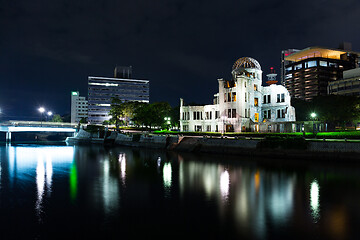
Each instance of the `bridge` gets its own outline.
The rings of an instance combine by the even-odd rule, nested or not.
[[[0,126],[0,132],[5,132],[6,134],[6,142],[11,142],[11,134],[15,132],[38,132],[61,133],[75,133],[76,131],[76,124],[57,122],[51,122],[29,121],[23,121],[9,120],[9,121],[1,123]]]

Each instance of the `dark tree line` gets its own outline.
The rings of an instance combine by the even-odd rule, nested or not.
[[[296,112],[296,121],[306,121],[313,120],[310,115],[314,111],[316,114],[316,120],[329,124],[334,127],[337,126],[344,127],[350,124],[356,124],[360,119],[360,98],[353,96],[327,95],[329,96],[320,96],[316,97],[311,101],[306,101],[298,99],[292,99],[292,104],[295,108]]]
[[[155,102],[150,104],[141,102],[123,102],[117,98],[113,98],[112,101],[110,113],[111,116],[110,123],[115,125],[117,129],[121,126],[128,126],[130,122],[131,122],[137,126],[154,127],[158,127],[167,128],[170,126],[177,126],[179,119],[179,108],[173,108],[166,102]],[[171,124],[169,124],[165,119],[171,117]]]

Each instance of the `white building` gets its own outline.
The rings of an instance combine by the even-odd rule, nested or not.
[[[288,123],[295,120],[295,109],[291,106],[289,93],[284,86],[273,84],[269,86],[262,86],[262,72],[260,64],[254,59],[249,57],[244,57],[237,60],[234,65],[232,71],[232,78],[230,81],[218,78],[219,92],[214,95],[214,101],[212,105],[198,106],[184,106],[183,99],[180,99],[180,127],[181,131],[222,132],[267,131],[282,132],[286,130]],[[269,79],[268,83],[275,83],[276,74],[272,73],[267,75]],[[289,128],[295,128],[294,124]]]
[[[87,118],[88,116],[88,102],[85,97],[82,97],[80,96],[78,91],[75,91],[71,92],[71,123],[77,123],[83,118]]]

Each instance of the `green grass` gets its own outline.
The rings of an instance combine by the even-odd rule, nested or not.
[[[316,138],[320,139],[324,138],[331,139],[345,139],[343,138],[352,139],[360,139],[360,131],[345,131],[341,132],[321,132],[314,134],[311,132],[306,132],[305,137],[308,138]],[[241,137],[303,137],[303,132],[287,133],[265,133],[247,132],[237,133],[233,132],[231,133],[225,133],[224,136]],[[181,134],[185,136],[201,136],[205,135],[210,136],[221,136],[221,133],[217,132],[182,132],[174,131],[160,130],[158,131],[154,131],[155,134]]]

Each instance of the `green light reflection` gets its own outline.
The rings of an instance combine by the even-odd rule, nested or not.
[[[70,172],[70,197],[72,202],[75,202],[77,195],[77,171],[76,164],[75,160],[74,160],[71,167]]]

